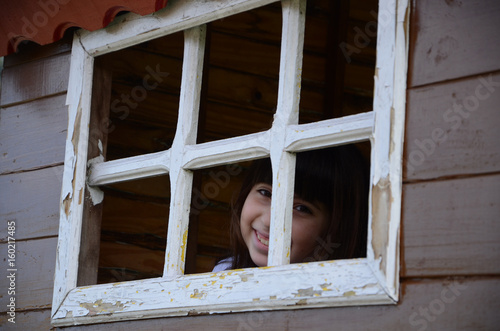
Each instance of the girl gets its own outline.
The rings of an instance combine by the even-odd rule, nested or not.
[[[293,211],[291,249],[290,262],[295,263],[346,258],[364,257],[366,253],[367,201],[369,180],[364,159],[357,149],[351,145],[341,146],[305,152],[297,154]],[[214,272],[223,270],[266,266],[269,241],[270,214],[272,185],[272,175],[270,158],[254,161],[244,181],[240,192],[233,206],[230,233],[232,250],[231,257],[220,261],[214,268]]]

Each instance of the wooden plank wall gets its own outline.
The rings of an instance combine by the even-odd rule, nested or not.
[[[69,72],[69,62],[71,42],[68,38],[57,43],[45,47],[27,46],[20,53],[5,57],[0,100],[0,234],[0,249],[3,263],[0,273],[0,329],[33,330],[50,330],[50,317],[59,217],[59,206],[64,157],[65,142],[67,131],[67,109],[65,101]],[[16,325],[7,321],[7,304],[11,296],[7,292],[7,224],[11,221],[15,221],[16,257]]]
[[[500,100],[500,49],[496,34],[500,29],[500,4],[496,0],[446,1],[420,0],[412,3],[408,91],[402,231],[401,302],[393,306],[350,307],[326,309],[314,309],[207,316],[197,316],[106,324],[106,330],[197,330],[201,327],[206,330],[406,330],[498,330],[500,305],[500,162],[500,137],[498,107]],[[36,127],[36,118],[18,124],[16,116],[4,116],[4,110],[41,108],[42,99],[51,99],[57,105],[48,111],[61,111],[60,91],[45,88],[42,96],[25,91],[12,105],[4,104],[0,118],[0,146],[2,153],[0,177],[2,200],[7,196],[11,202],[0,204],[3,227],[6,220],[17,219],[19,230],[19,261],[30,274],[19,278],[19,308],[24,311],[18,314],[19,329],[48,329],[50,296],[52,271],[55,255],[57,205],[41,207],[35,200],[57,196],[55,181],[60,180],[61,163],[55,147],[53,160],[42,165],[32,161],[41,159],[22,154],[14,159],[3,153],[8,150],[14,150],[12,141],[6,146],[3,128],[16,124],[25,128]],[[5,77],[36,63],[47,70],[55,57],[60,57],[62,65],[54,68],[60,80],[67,79],[67,52],[56,53],[47,58],[12,64],[6,61]],[[16,140],[17,151],[27,150],[33,141],[25,141],[21,132]],[[56,135],[56,124],[51,124],[39,136]],[[100,330],[103,325],[68,328],[72,330]],[[48,75],[29,76],[41,85]],[[47,153],[48,147],[25,153]],[[26,163],[20,168],[14,164],[18,158]],[[1,310],[5,311],[5,295],[1,300]],[[48,184],[46,191],[35,186]],[[63,140],[52,145],[63,147]],[[0,323],[5,326],[5,314]],[[33,107],[22,108],[23,103]],[[35,278],[39,281],[30,285]],[[9,118],[11,123],[3,124]]]

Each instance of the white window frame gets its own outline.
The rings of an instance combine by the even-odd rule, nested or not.
[[[142,17],[130,13],[112,27],[92,32],[78,31],[74,37],[67,101],[69,109],[69,123],[60,212],[60,223],[52,314],[52,325],[59,326],[192,314],[377,304],[393,304],[398,301],[399,283],[399,237],[401,205],[403,134],[404,130],[409,0],[380,0],[374,99],[374,111],[366,113],[307,124],[298,124],[305,4],[304,0],[283,0],[283,26],[277,111],[271,128],[267,131],[208,143],[196,144],[196,136],[205,36],[204,23],[278,1],[263,0],[171,1],[163,11]],[[94,57],[183,30],[185,34],[185,42],[178,124],[172,147],[166,151],[105,162],[93,162],[87,179],[87,154]],[[183,275],[193,170],[223,164],[271,156],[274,177],[272,211],[269,267],[199,274]],[[295,264],[289,264],[292,199],[290,188],[294,181],[295,152],[356,142],[370,140],[372,144],[367,258]],[[127,282],[77,287],[78,261],[83,218],[82,193],[99,185],[169,173],[172,197],[170,209],[164,277]]]

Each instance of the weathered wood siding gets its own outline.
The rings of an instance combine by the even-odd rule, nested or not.
[[[500,102],[500,45],[496,36],[500,28],[500,4],[497,0],[474,1],[444,1],[422,0],[413,2],[411,18],[410,61],[409,65],[404,187],[402,224],[401,299],[399,305],[284,311],[159,319],[106,324],[106,330],[140,329],[145,330],[259,330],[484,330],[497,330],[500,323],[500,215],[500,138],[498,106]],[[51,52],[33,59],[12,56],[7,58],[3,77],[0,122],[0,216],[4,228],[7,220],[16,220],[19,264],[17,329],[49,329],[51,293],[57,231],[59,184],[64,143],[62,121],[65,115],[64,96],[67,79],[68,52],[60,47],[53,47]],[[72,330],[102,330],[103,325],[68,328]],[[6,294],[1,292],[0,311],[6,312]],[[0,322],[1,327],[12,328],[3,313]],[[3,290],[6,278],[2,269],[0,276]],[[6,246],[3,228],[0,246]]]
[[[1,226],[0,247],[3,262],[0,274],[0,313],[0,329],[35,330],[48,330],[50,326],[50,309],[51,305],[59,218],[59,206],[64,157],[65,141],[67,130],[67,109],[65,101],[69,70],[70,44],[68,39],[42,48],[28,49],[5,58],[0,99],[0,211]],[[16,225],[15,237],[16,241],[16,324],[7,322],[7,304],[10,297],[7,293],[7,225],[8,221],[15,221]]]

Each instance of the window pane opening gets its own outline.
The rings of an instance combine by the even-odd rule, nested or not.
[[[194,171],[190,218],[185,274],[211,272],[217,263],[231,256],[231,223],[233,215],[233,207],[240,191],[243,179],[251,162],[241,162],[202,169]]]
[[[198,138],[199,143],[264,131],[271,127],[273,116],[276,109],[279,75],[282,21],[281,3],[276,3],[211,22],[207,26],[207,33],[205,67],[203,75],[202,99],[200,109],[200,128]]]
[[[108,119],[99,124],[107,134],[106,160],[112,160],[170,149],[174,137],[178,113],[184,40],[182,31],[164,37],[149,41],[95,58],[95,66],[107,72],[110,78],[104,84],[101,79],[94,88],[93,97],[98,93],[109,93],[106,110]]]
[[[100,190],[104,192],[98,272],[98,283],[107,283],[161,277],[163,272],[164,263],[170,199],[170,185],[168,175],[154,177],[102,186]]]
[[[342,1],[309,0],[307,4],[303,59],[303,63],[299,122],[304,123],[356,114],[371,111],[373,107],[374,78],[376,54],[378,1],[374,0],[364,1],[360,0]]]
[[[366,257],[368,212],[370,142],[345,145],[297,153],[294,189],[295,193],[294,203],[291,248],[291,263],[346,259]]]
[[[366,257],[368,216],[370,142],[357,143],[296,153],[296,164],[290,256],[290,263],[301,263]],[[227,165],[195,171],[199,186],[193,188],[190,231],[193,224],[197,237],[191,241],[187,251],[195,256],[196,272],[211,272],[216,264],[215,271],[266,266],[270,239],[270,213],[272,194],[272,174],[270,158],[265,158],[234,165]]]

